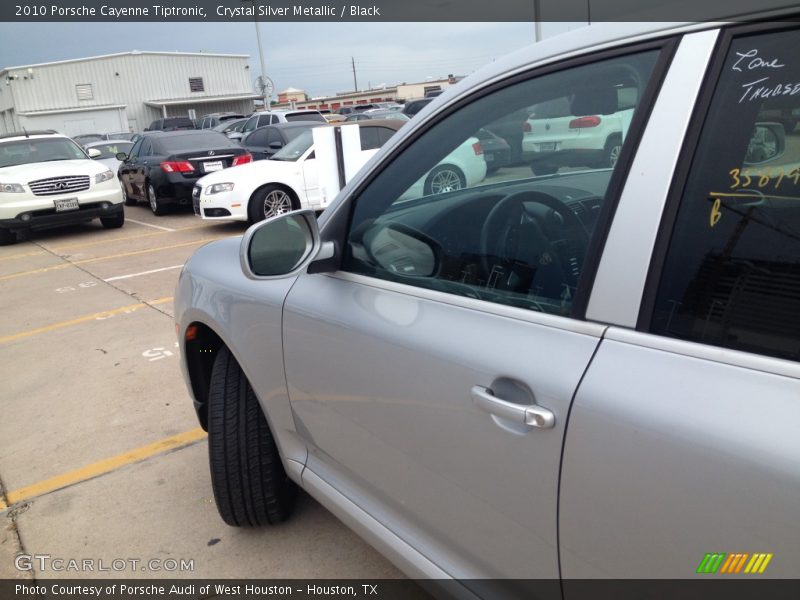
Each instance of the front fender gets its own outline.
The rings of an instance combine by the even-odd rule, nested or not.
[[[306,448],[297,435],[286,384],[282,347],[282,313],[284,301],[296,278],[257,281],[248,279],[239,267],[239,248],[242,238],[237,236],[210,243],[197,250],[188,260],[181,273],[175,295],[175,317],[181,356],[181,366],[190,394],[194,397],[186,359],[185,331],[192,323],[200,323],[211,329],[229,349],[240,365],[254,390],[284,459],[305,463]]]

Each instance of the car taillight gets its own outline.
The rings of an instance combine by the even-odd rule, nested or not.
[[[248,153],[241,155],[235,156],[232,163],[232,166],[236,166],[252,162],[252,155]]]
[[[472,144],[473,152],[474,150],[475,155],[482,155],[483,153],[483,149],[480,143],[481,142],[477,142]]]
[[[532,128],[529,122],[527,121],[526,120],[523,124],[522,129],[524,133],[530,133],[532,130]]]
[[[186,161],[165,161],[160,164],[161,168],[166,172],[170,173],[177,172],[182,173],[193,172],[194,168],[190,162]]]
[[[570,129],[588,128],[599,126],[601,122],[601,118],[598,116],[584,116],[570,121],[569,126]]]

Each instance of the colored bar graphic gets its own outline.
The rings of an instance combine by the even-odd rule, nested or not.
[[[750,553],[744,553],[741,559],[736,566],[735,571],[733,570],[730,572],[734,572],[738,574],[742,569],[744,567],[745,563],[750,555],[748,554]]]
[[[769,553],[767,554],[766,554],[765,558],[758,572],[759,574],[764,573],[765,569],[766,571],[767,566],[773,557],[773,553]]]
[[[696,573],[711,574],[716,573],[726,556],[726,553],[707,553],[701,562],[697,569]]]

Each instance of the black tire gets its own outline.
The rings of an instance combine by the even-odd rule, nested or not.
[[[615,167],[619,157],[622,147],[622,139],[618,136],[613,136],[608,139],[605,145],[603,157],[603,167]]]
[[[120,211],[113,215],[106,217],[101,217],[100,220],[104,228],[111,229],[117,228],[121,228],[124,224],[125,218],[124,211]]]
[[[17,236],[15,232],[4,228],[0,228],[0,246],[3,246],[15,244],[17,241]]]
[[[267,421],[252,389],[242,370],[228,349],[223,346],[215,359],[209,388],[208,419],[209,459],[214,497],[218,511],[225,523],[232,526],[260,526],[285,521],[292,512],[298,488],[287,476]]]
[[[431,170],[426,179],[424,185],[424,194],[428,195],[455,191],[466,187],[466,179],[462,171],[457,167],[449,165],[442,165]]]
[[[552,163],[539,162],[529,165],[533,173],[538,176],[543,175],[548,175],[556,173],[559,170],[560,166]]]
[[[138,204],[138,200],[130,196],[127,191],[127,187],[120,181],[120,183],[123,193],[125,205],[130,206],[134,206]]]
[[[166,209],[162,203],[161,205],[158,201],[157,194],[152,184],[148,181],[146,191],[146,197],[151,210],[155,216],[161,216],[166,213]]]
[[[251,223],[259,222],[269,218],[295,210],[299,209],[299,204],[294,194],[288,190],[278,185],[267,185],[255,192],[251,198],[248,207],[248,216]]]

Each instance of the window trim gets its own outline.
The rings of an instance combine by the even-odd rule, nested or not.
[[[625,182],[651,113],[683,34],[669,33],[664,37],[612,47],[599,51],[587,48],[582,54],[520,72],[494,82],[455,102],[400,142],[381,163],[379,169],[374,169],[349,193],[346,205],[334,213],[322,232],[324,241],[334,241],[337,248],[332,258],[310,263],[308,274],[341,270],[344,246],[348,237],[357,201],[366,188],[403,153],[428,131],[466,106],[508,87],[568,69],[576,68],[630,55],[655,50],[659,51],[650,79],[640,100],[641,111],[637,111],[631,122],[618,164],[610,179],[593,236],[588,248],[583,270],[568,318],[586,322],[586,312],[602,254]],[[490,301],[479,301],[492,305],[504,306]],[[408,284],[400,284],[415,289],[419,288]]]
[[[708,70],[693,111],[665,203],[657,236],[654,244],[649,268],[642,295],[635,331],[661,337],[669,337],[650,332],[659,287],[674,231],[681,202],[684,195],[694,161],[710,111],[713,98],[719,84],[732,43],[738,37],[753,34],[775,33],[799,28],[796,23],[786,23],[762,22],[721,28],[709,65]],[[700,343],[692,340],[682,340],[687,342]]]

